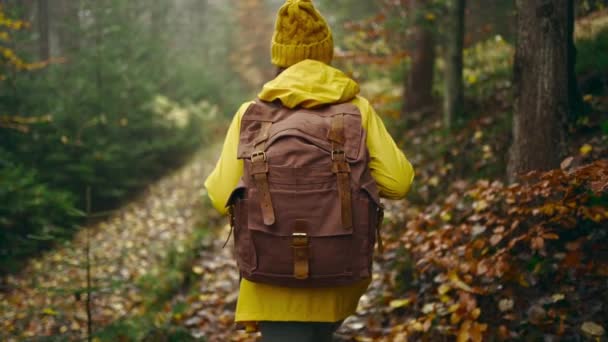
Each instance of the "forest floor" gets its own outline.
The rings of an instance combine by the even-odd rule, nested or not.
[[[29,261],[28,265],[18,274],[5,277],[3,286],[6,290],[0,293],[0,340],[6,341],[38,338],[44,336],[51,336],[65,340],[81,339],[87,336],[87,321],[91,321],[95,332],[111,323],[120,322],[133,315],[140,315],[167,296],[176,287],[183,285],[184,275],[179,272],[179,268],[188,268],[194,252],[201,249],[205,230],[200,228],[202,200],[206,197],[203,186],[203,181],[213,165],[218,148],[214,145],[195,155],[189,163],[151,186],[135,200],[108,217],[80,230],[73,240]],[[87,290],[92,293],[89,312],[87,312]],[[87,287],[87,264],[90,265],[90,283]],[[89,247],[89,259],[87,263],[87,251]]]

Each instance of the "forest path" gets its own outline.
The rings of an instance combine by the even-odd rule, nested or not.
[[[5,281],[6,291],[0,293],[0,341],[18,340],[51,335],[63,339],[77,339],[86,337],[87,325],[86,295],[87,283],[86,251],[88,238],[90,242],[91,285],[93,293],[91,300],[91,318],[95,330],[142,310],[142,304],[150,299],[142,292],[142,288],[153,286],[157,276],[166,270],[167,261],[200,247],[192,245],[200,219],[201,200],[206,196],[203,184],[206,175],[211,171],[219,148],[215,144],[201,150],[185,165],[153,184],[133,202],[118,210],[106,219],[81,229],[72,240],[29,261],[20,274],[7,277]]]

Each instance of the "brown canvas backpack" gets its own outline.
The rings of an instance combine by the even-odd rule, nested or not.
[[[371,276],[372,259],[377,232],[382,216],[377,187],[368,167],[369,155],[366,145],[366,134],[361,125],[361,112],[352,104],[338,104],[316,109],[288,109],[277,103],[269,103],[258,100],[247,109],[242,119],[238,152],[238,158],[244,160],[244,174],[228,200],[234,232],[237,263],[242,277],[252,281],[288,287],[315,287],[347,285]]]

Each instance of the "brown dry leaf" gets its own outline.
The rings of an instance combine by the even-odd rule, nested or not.
[[[569,157],[568,157],[561,162],[560,167],[563,170],[565,170],[569,168],[572,163],[572,162],[574,159],[575,158],[571,156]]]
[[[473,324],[470,330],[470,334],[472,342],[482,342],[483,340],[483,334],[487,329],[487,324],[482,324],[475,322],[473,322]]]
[[[492,246],[494,246],[498,245],[503,238],[504,237],[500,234],[495,234],[490,238],[490,242]]]
[[[540,250],[544,248],[544,239],[541,237],[533,237],[531,241],[531,249],[534,250]]]

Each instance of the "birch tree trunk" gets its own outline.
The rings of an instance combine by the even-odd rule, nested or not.
[[[513,181],[517,175],[534,170],[545,170],[558,167],[565,153],[565,123],[570,110],[569,91],[570,87],[569,66],[569,43],[572,39],[568,29],[568,19],[570,7],[567,0],[516,0],[518,15],[518,33],[514,71],[515,106],[513,122],[513,143],[511,147],[508,169],[509,178]]]

